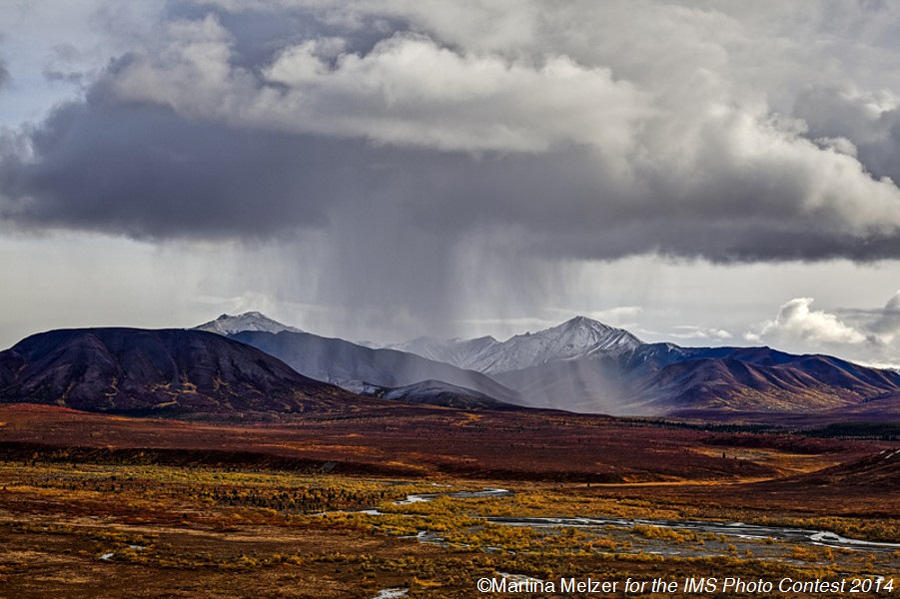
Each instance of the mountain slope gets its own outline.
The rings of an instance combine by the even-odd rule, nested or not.
[[[218,335],[200,331],[99,328],[58,330],[31,336],[0,354],[0,403],[21,402],[57,405],[88,411],[164,415],[195,413],[221,414],[254,411],[294,412],[341,409],[356,401],[368,401],[336,387],[304,377],[280,361],[258,350]]]
[[[307,333],[281,332],[277,334],[247,331],[235,334],[231,338],[259,349],[282,360],[304,375],[354,390],[364,383],[384,387],[401,387],[429,380],[435,380],[473,390],[502,401],[518,403],[518,394],[480,373],[461,369],[451,365],[433,361],[416,355],[389,349],[371,349],[339,339],[321,337]]]
[[[275,333],[283,331],[298,332],[304,332],[296,327],[285,325],[270,318],[257,311],[250,311],[237,315],[223,314],[216,319],[195,327],[192,329],[210,332],[226,336],[245,331],[257,331]]]

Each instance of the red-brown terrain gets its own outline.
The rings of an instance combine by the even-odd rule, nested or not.
[[[398,405],[332,416],[304,417],[283,415],[280,420],[263,423],[213,423],[125,417],[87,413],[58,407],[14,404],[0,406],[0,442],[4,451],[19,454],[56,452],[58,459],[133,459],[140,453],[147,462],[226,464],[238,462],[290,469],[324,469],[338,473],[379,473],[400,476],[450,475],[493,479],[604,482],[770,478],[844,462],[893,447],[888,442],[817,439],[785,435],[728,434],[663,426],[655,423],[552,412],[464,411],[438,407]]]

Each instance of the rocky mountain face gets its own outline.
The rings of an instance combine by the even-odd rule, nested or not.
[[[478,363],[477,356],[490,348],[502,343],[493,337],[487,336],[474,339],[443,339],[424,336],[410,341],[386,346],[386,348],[418,355],[432,360],[449,364],[462,368],[471,368]]]

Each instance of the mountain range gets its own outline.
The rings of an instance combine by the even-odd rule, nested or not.
[[[53,331],[30,337],[0,355],[0,400],[58,404],[80,409],[161,414],[215,410],[219,404],[226,411],[296,411],[337,408],[379,402],[438,405],[466,409],[514,409],[518,406],[618,415],[685,416],[716,419],[726,414],[823,414],[861,418],[896,417],[900,412],[900,373],[870,368],[825,355],[794,355],[763,347],[683,347],[669,343],[645,343],[629,332],[580,316],[554,327],[500,341],[491,337],[444,340],[425,337],[380,349],[315,335],[251,312],[235,316],[223,315],[192,330],[88,329]]]
[[[900,375],[893,371],[870,368],[825,355],[794,355],[763,347],[683,347],[670,343],[645,343],[628,331],[579,316],[557,326],[501,341],[489,336],[472,339],[440,339],[425,337],[379,349],[365,348],[349,342],[312,336],[302,339],[287,333],[235,333],[231,337],[274,354],[305,375],[365,393],[374,388],[409,386],[416,380],[432,379],[458,386],[507,402],[532,407],[621,415],[706,415],[725,412],[773,413],[822,412],[878,415],[894,411],[900,392]],[[414,354],[429,360],[427,369],[412,368]],[[439,366],[455,366],[462,370],[439,372]],[[285,325],[267,323],[254,326],[276,329]],[[485,378],[502,385],[500,390],[485,382]]]

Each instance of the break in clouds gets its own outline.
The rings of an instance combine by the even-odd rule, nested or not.
[[[87,84],[81,97],[56,108],[45,120],[3,133],[0,151],[0,220],[21,230],[78,229],[151,240],[304,240],[317,246],[316,263],[332,269],[335,297],[368,280],[367,302],[414,302],[413,313],[452,302],[459,258],[479,249],[553,264],[563,260],[607,260],[642,254],[732,262],[847,259],[864,262],[900,256],[900,80],[896,36],[900,8],[886,2],[735,3],[638,1],[606,2],[451,2],[284,0],[273,2],[198,1],[167,2],[141,35],[115,41],[123,49]],[[752,334],[764,339],[785,330],[801,334],[815,313],[801,297]],[[859,343],[868,334],[821,318],[816,322],[842,342]],[[523,270],[503,266],[493,274],[520,280]]]

